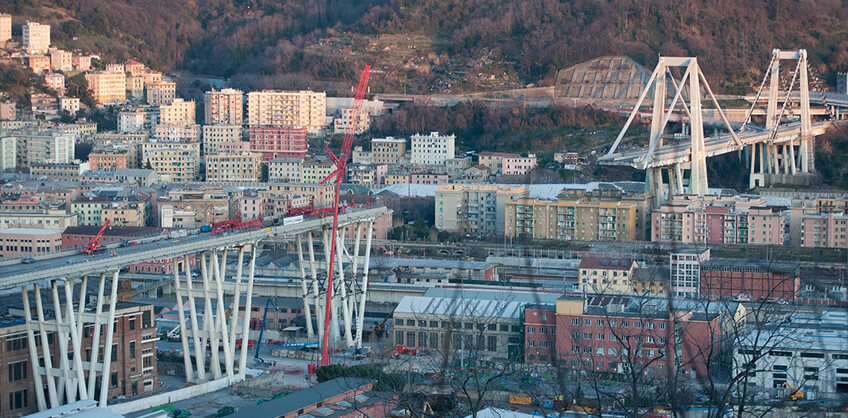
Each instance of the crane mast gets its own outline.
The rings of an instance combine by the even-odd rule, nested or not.
[[[338,156],[331,151],[328,143],[325,147],[325,151],[337,168],[320,182],[323,184],[335,180],[335,191],[333,207],[333,221],[330,252],[326,285],[327,290],[325,307],[324,324],[322,340],[322,349],[321,366],[330,365],[329,338],[331,307],[331,302],[333,295],[333,284],[334,264],[336,260],[336,248],[337,242],[340,189],[346,170],[346,165],[354,140],[364,97],[370,74],[370,66],[366,65],[361,74],[356,88],[351,115],[352,125],[346,132]]]

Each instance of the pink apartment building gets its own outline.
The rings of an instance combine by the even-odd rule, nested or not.
[[[501,172],[504,175],[523,175],[528,173],[534,169],[537,165],[537,160],[535,154],[530,154],[526,157],[516,156],[503,157],[502,161]]]
[[[838,211],[825,211],[825,212],[813,214],[807,214],[803,216],[801,226],[801,247],[807,247],[848,248],[848,232],[845,231],[848,227],[848,215]]]
[[[785,215],[765,206],[765,201],[761,198],[738,196],[725,197],[711,196],[698,197],[686,195],[673,198],[652,213],[651,241],[659,242],[730,244],[783,245],[785,240],[784,233]]]
[[[62,229],[41,229],[19,228],[9,228],[0,230],[0,257],[4,258],[15,257],[35,257],[58,252],[62,250]]]

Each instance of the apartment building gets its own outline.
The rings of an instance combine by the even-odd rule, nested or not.
[[[139,75],[144,72],[146,68],[144,64],[140,62],[134,60],[130,60],[124,63],[124,69],[126,73],[133,75]]]
[[[155,126],[153,135],[156,139],[173,142],[200,142],[201,138],[201,128],[199,124],[182,122],[180,123],[160,123]]]
[[[64,94],[65,90],[65,76],[61,74],[55,73],[50,74],[44,74],[44,82],[46,86],[56,91],[60,96]]]
[[[208,186],[195,189],[187,189],[173,190],[159,199],[160,215],[159,225],[164,228],[179,227],[194,227],[215,222],[231,219],[236,214],[231,210],[230,198],[221,186]]]
[[[701,264],[710,259],[710,252],[709,248],[692,248],[688,249],[682,249],[670,254],[669,268],[670,288],[673,296],[691,298],[698,298],[700,293],[701,273]]]
[[[119,226],[124,223],[131,222],[128,226],[146,226],[149,215],[149,202],[146,196],[138,197],[134,195],[127,196],[82,196],[70,204],[70,212],[78,217],[77,226],[98,226],[105,223],[104,214],[108,212],[109,217],[114,220],[119,217],[124,219],[115,226]]]
[[[77,225],[78,218],[75,214],[67,213],[63,207],[54,209],[48,208],[19,209],[15,210],[4,207],[0,214],[0,230],[11,228],[25,228],[38,229],[42,228],[63,230],[68,227]]]
[[[269,182],[297,183],[301,181],[301,173],[303,161],[302,159],[292,158],[281,158],[268,161]]]
[[[633,280],[635,271],[638,266],[636,262],[628,259],[595,257],[589,256],[582,258],[578,267],[580,288],[582,292],[587,293],[605,294],[612,293],[629,293],[634,292],[634,285]]]
[[[411,145],[410,160],[412,164],[423,165],[444,165],[446,160],[455,157],[455,135],[441,135],[437,132],[432,132],[428,135],[424,135],[416,134],[411,136],[410,141]]]
[[[848,227],[848,215],[840,211],[832,211],[828,210],[820,213],[811,213],[803,215],[801,225],[801,247],[826,248],[848,248],[848,240],[846,230]]]
[[[241,124],[219,124],[213,125],[207,124],[202,127],[202,137],[203,145],[202,147],[203,155],[212,155],[221,152],[219,145],[223,143],[228,143],[241,142],[243,137]]]
[[[93,171],[115,171],[119,169],[134,168],[138,167],[129,167],[129,160],[127,152],[115,151],[100,151],[98,152],[93,152],[89,154],[89,169]]]
[[[460,157],[450,158],[445,161],[445,170],[449,177],[453,179],[462,176],[464,173],[464,171],[472,166],[472,159],[469,155],[465,157]]]
[[[537,167],[537,160],[535,154],[530,154],[525,157],[520,156],[503,158],[501,170],[502,175],[524,175],[529,173]]]
[[[119,112],[118,119],[118,131],[122,133],[141,132],[139,131],[149,132],[153,132],[155,127],[159,122],[160,116],[159,107],[136,107],[132,109]]]
[[[126,94],[128,99],[135,100],[139,100],[145,98],[144,83],[144,78],[143,74],[127,74],[125,79],[126,87]]]
[[[346,172],[347,182],[352,184],[367,185],[376,185],[381,184],[387,169],[387,165],[383,164],[371,164],[367,165],[363,164],[348,164],[346,167]]]
[[[727,244],[783,245],[785,241],[784,231],[785,227],[785,215],[780,212],[775,212],[766,206],[765,200],[761,197],[739,196],[726,197],[711,195],[701,197],[684,195],[671,198],[659,208],[652,211],[652,241],[660,242]]]
[[[72,63],[75,70],[80,71],[86,71],[90,70],[91,66],[91,56],[83,55],[73,55],[72,59]]]
[[[435,193],[435,225],[437,229],[442,230],[467,234],[488,236],[501,235],[505,234],[505,203],[527,197],[529,193],[527,187],[517,186],[487,185],[464,185],[450,184],[438,186]]]
[[[95,103],[99,106],[118,103],[122,103],[126,101],[126,78],[124,72],[97,71],[85,73],[85,77]]]
[[[478,164],[482,165],[487,167],[491,173],[497,175],[501,174],[504,158],[517,158],[521,157],[520,154],[500,152],[485,151],[478,153]]]
[[[57,130],[19,130],[12,133],[8,136],[0,137],[0,169],[11,169],[17,167],[27,167],[33,164],[42,162],[69,163],[74,160],[75,140],[74,135],[62,133]]]
[[[244,106],[243,102],[244,93],[240,90],[230,88],[226,88],[221,90],[214,90],[209,91],[204,94],[204,120],[206,125],[243,125]]]
[[[336,168],[335,164],[329,161],[325,161],[319,162],[311,160],[303,161],[301,168],[301,181],[307,183],[319,183],[332,173]]]
[[[200,142],[155,142],[153,143],[145,143],[142,147],[142,160],[145,167],[149,166],[166,181],[175,182],[188,182],[195,181],[199,175],[200,152]]]
[[[50,70],[50,60],[48,56],[40,54],[34,54],[27,56],[27,64],[34,74],[41,74]]]
[[[12,37],[12,16],[8,14],[2,13],[0,16],[0,42],[4,42],[11,41]]]
[[[27,22],[22,29],[22,46],[28,54],[36,54],[34,53],[45,54],[48,52],[50,44],[50,25],[40,24],[41,23],[27,21]]]
[[[278,158],[303,158],[308,151],[307,128],[297,127],[265,126],[251,126],[247,129],[251,152],[261,153],[263,161],[267,161]]]
[[[56,48],[49,48],[50,62],[50,66],[52,70],[57,71],[62,71],[64,72],[73,70],[73,54],[71,51],[67,51]]]
[[[358,135],[366,132],[369,130],[371,121],[369,113],[362,111],[358,116],[356,123],[353,119],[353,109],[344,108],[340,110],[338,116],[334,118],[334,134],[345,134],[353,130],[354,134]]]
[[[51,254],[61,251],[62,237],[63,230],[43,228],[39,229],[33,228],[12,228],[0,229],[0,258],[25,257],[36,257]]]
[[[195,124],[195,103],[193,100],[189,101],[185,101],[180,98],[174,98],[171,103],[159,105],[159,111],[160,115],[159,118],[160,124]]]
[[[373,138],[371,141],[371,160],[373,163],[394,165],[399,165],[406,161],[407,157],[407,143],[406,139],[400,138],[387,137],[385,138]]]
[[[447,173],[441,172],[435,172],[429,171],[421,172],[418,171],[410,173],[409,178],[409,183],[414,184],[419,184],[438,185],[449,184],[450,179]]]
[[[556,352],[561,366],[572,369],[614,374],[628,374],[628,368],[639,368],[635,372],[647,375],[666,376],[670,369],[676,368],[679,376],[693,378],[704,378],[708,372],[708,366],[718,359],[721,321],[721,314],[707,309],[698,309],[683,304],[670,313],[668,307],[655,299],[642,296],[602,296],[585,297],[579,296],[562,296],[556,302]]]
[[[12,121],[16,119],[17,115],[16,104],[15,102],[4,101],[0,103],[0,120],[5,121]]]
[[[311,201],[314,207],[325,207],[330,206],[334,203],[335,189],[334,184],[329,184],[311,183],[304,182],[302,183],[268,183],[268,191],[270,196],[307,196]]]
[[[571,241],[575,240],[588,241],[633,241],[638,238],[637,207],[634,203],[618,200],[607,200],[583,196],[574,198],[566,198],[554,200],[534,199],[520,199],[505,203],[505,232],[507,237],[521,237],[537,239]]]
[[[146,94],[146,101],[149,106],[164,106],[171,105],[176,98],[176,82],[162,80],[149,83],[145,86]],[[194,122],[193,116],[190,121]]]
[[[75,97],[62,96],[58,98],[59,108],[60,112],[66,112],[74,117],[80,109],[80,99]]]
[[[236,154],[224,154],[208,155],[205,157],[206,163],[206,182],[256,182],[260,181],[262,172],[261,167],[261,156],[256,153],[244,152]]]
[[[247,93],[247,112],[248,126],[265,126],[305,128],[309,131],[322,130],[325,124],[326,106],[326,96],[325,92],[301,91],[277,91],[266,90]]]
[[[120,396],[130,397],[158,390],[158,368],[155,345],[158,340],[153,319],[152,305],[118,301],[116,307],[110,372],[111,376],[101,381],[109,383],[108,395],[110,399]],[[0,317],[0,346],[4,355],[0,358],[0,368],[9,372],[0,374],[0,384],[4,389],[4,396],[0,397],[0,410],[4,417],[24,416],[38,411],[35,381],[41,386],[41,377],[34,376],[26,328],[23,324],[24,312],[20,305],[9,305],[8,313]],[[82,361],[90,361],[92,356],[93,323],[87,323],[83,329],[82,342]],[[60,358],[58,335],[52,331],[47,332],[48,345],[52,348],[51,358]],[[106,332],[101,332],[98,354],[102,362]],[[50,317],[54,316],[52,304],[47,301],[45,309]],[[86,314],[94,315],[95,306],[85,306]],[[41,339],[35,338],[36,346],[40,352]],[[45,294],[41,299],[49,301],[50,297]]]
[[[65,180],[74,181],[79,180],[81,174],[85,169],[86,165],[76,160],[74,162],[66,163],[61,163],[43,162],[30,164],[30,176],[33,178],[46,178],[54,180]]]

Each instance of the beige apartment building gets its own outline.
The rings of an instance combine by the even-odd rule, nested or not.
[[[176,98],[171,103],[160,105],[160,111],[159,120],[160,124],[179,124],[183,123],[190,124],[195,124],[195,101],[185,101],[180,98]]]
[[[432,132],[428,135],[422,135],[416,134],[411,136],[410,140],[411,146],[410,159],[412,164],[421,165],[444,165],[446,160],[455,157],[455,135],[441,135],[437,132]]]
[[[200,142],[201,138],[201,125],[194,123],[190,123],[183,122],[179,123],[160,123],[155,126],[153,130],[155,138],[165,141],[192,142]]]
[[[832,248],[848,248],[848,215],[840,211],[824,211],[820,213],[812,213],[804,215],[802,219],[801,230],[801,247]]]
[[[143,74],[128,74],[125,79],[126,87],[126,94],[129,99],[141,99],[145,97],[144,86],[144,78]]]
[[[384,138],[373,138],[371,141],[371,160],[373,163],[382,164],[397,165],[402,163],[407,158],[406,139],[389,137]]]
[[[315,207],[322,207],[331,206],[334,201],[335,189],[333,184],[307,183],[269,183],[268,190],[270,196],[308,196]]]
[[[50,48],[49,52],[50,58],[50,66],[52,70],[57,71],[73,71],[73,53],[69,51],[62,50],[57,48]]]
[[[235,154],[219,154],[206,156],[206,182],[258,182],[261,178],[261,157],[258,153],[243,152]]]
[[[90,70],[91,66],[91,56],[85,55],[73,55],[72,60],[73,66],[75,70],[80,71],[86,71]]]
[[[176,83],[172,81],[165,81],[161,81],[153,82],[146,85],[146,100],[149,106],[162,106],[171,105],[176,98]],[[192,117],[191,122],[195,121]],[[142,77],[142,84],[143,82],[143,75]]]
[[[123,133],[138,132],[144,131],[151,133],[159,122],[159,107],[153,107],[139,106],[134,108],[119,112],[118,117],[118,131]]]
[[[206,125],[242,125],[243,121],[244,107],[243,100],[244,93],[240,90],[230,88],[226,88],[221,90],[212,90],[205,93],[204,98],[204,120]]]
[[[521,186],[483,185],[467,185],[450,184],[438,186],[435,193],[435,225],[436,229],[466,234],[488,236],[503,235],[505,231],[505,213],[506,203],[528,197],[529,193],[528,188]]]
[[[0,229],[13,228],[51,228],[63,230],[68,227],[73,226],[77,226],[77,215],[68,213],[63,209],[55,209],[41,208],[43,209],[21,210],[3,210],[0,214]]]
[[[32,54],[36,53],[45,54],[48,52],[50,44],[50,25],[41,24],[36,22],[28,22],[22,27],[22,47],[26,50],[28,54]]]
[[[133,75],[137,75],[142,74],[145,70],[145,65],[142,63],[134,60],[130,60],[124,63],[124,69],[126,73]]]
[[[583,292],[604,294],[615,293],[630,293],[634,292],[633,274],[638,266],[635,261],[626,259],[591,257],[582,257],[578,269],[580,287]]]
[[[98,71],[96,72],[90,72],[86,73],[85,77],[87,81],[95,103],[99,106],[110,104],[121,103],[126,101],[126,80],[125,73],[121,72]]]
[[[298,183],[301,181],[301,173],[303,161],[302,159],[289,158],[281,158],[268,161],[269,182]]]
[[[213,155],[221,152],[220,148],[220,144],[237,142],[241,142],[243,137],[242,126],[238,124],[229,125],[223,124],[212,125],[208,124],[202,126],[202,150],[204,155]]]
[[[371,120],[370,118],[370,114],[365,111],[361,111],[357,118],[358,122],[354,127],[353,113],[353,109],[341,109],[338,116],[333,121],[335,134],[345,134],[353,130],[354,134],[358,135],[367,132],[370,127]]]
[[[182,189],[169,191],[167,195],[159,198],[160,216],[160,227],[192,227],[230,219],[232,215],[236,215],[230,209],[230,198],[221,186],[204,186],[192,189]]]
[[[40,54],[32,54],[27,57],[27,63],[32,72],[36,74],[40,74],[49,70],[50,66],[50,60],[48,56]]]
[[[196,181],[199,172],[200,152],[200,142],[157,142],[155,143],[145,143],[142,147],[142,159],[145,167],[149,164],[151,168],[165,180],[172,182],[189,182]]]
[[[632,241],[637,239],[636,204],[617,201],[606,201],[584,197],[575,199],[544,200],[540,199],[520,199],[505,203],[505,233],[507,237],[518,237],[549,240],[614,241]]]
[[[4,13],[0,15],[0,42],[6,42],[12,40],[12,16]]]
[[[67,134],[52,130],[34,130],[20,130],[11,135],[0,138],[0,169],[9,169],[17,167],[27,167],[32,164],[44,162],[61,163],[68,163],[73,162],[75,146],[75,139],[73,134]]]
[[[75,97],[62,96],[58,98],[59,107],[59,111],[66,112],[71,115],[75,115],[80,109],[80,99]]]
[[[301,181],[307,183],[319,183],[332,173],[336,167],[332,162],[327,161],[323,162],[309,161],[305,161],[302,163],[301,174]]]
[[[30,164],[30,178],[46,178],[54,180],[64,180],[75,181],[79,179],[82,172],[80,163],[77,159],[76,161],[65,163],[39,162]]]
[[[326,96],[325,92],[301,91],[279,91],[263,90],[265,91],[248,92],[247,97],[247,114],[248,124],[252,126],[269,126],[298,127],[305,128],[310,131],[321,130],[325,126],[326,106]]]

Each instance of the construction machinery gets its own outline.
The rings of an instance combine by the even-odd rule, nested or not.
[[[107,220],[102,226],[96,235],[89,244],[88,247],[81,250],[82,254],[91,255],[96,254],[105,250],[100,243],[102,236],[106,229],[110,224],[112,220]]]
[[[254,361],[258,363],[265,363],[265,361],[260,357],[260,353],[264,331],[265,329],[268,311],[271,305],[273,305],[275,311],[279,310],[275,303],[273,298],[268,298],[263,315],[263,317],[260,328],[260,333],[256,344],[256,348],[254,357]]]
[[[804,393],[787,382],[782,382],[781,387],[788,389],[789,393],[786,397],[794,401],[798,401],[804,398]]]
[[[356,88],[351,115],[353,128],[346,131],[338,156],[331,151],[328,143],[325,147],[325,151],[330,159],[335,165],[335,170],[320,182],[324,184],[330,181],[335,181],[335,190],[333,208],[333,221],[331,239],[330,255],[327,272],[325,314],[322,341],[322,347],[321,366],[330,365],[329,337],[330,332],[331,305],[333,294],[333,280],[338,230],[338,224],[340,188],[346,173],[346,166],[351,150],[362,107],[364,97],[367,87],[370,74],[370,66],[366,65],[362,72]]]

